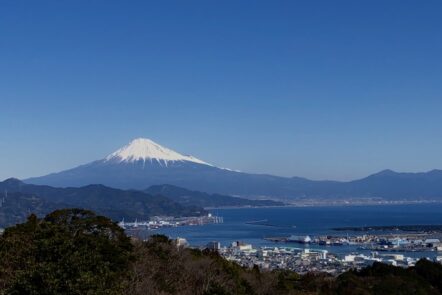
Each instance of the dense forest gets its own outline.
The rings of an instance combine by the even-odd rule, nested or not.
[[[0,238],[0,294],[190,294],[367,294],[442,294],[442,265],[425,260],[420,260],[415,267],[405,269],[378,263],[359,271],[349,271],[337,277],[332,277],[325,274],[308,274],[302,276],[290,271],[280,271],[264,272],[256,268],[246,269],[224,259],[215,252],[178,247],[173,241],[162,235],[156,235],[145,241],[129,238],[120,227],[109,219],[81,209],[56,210],[40,220],[34,215],[29,216],[27,222],[6,229]]]

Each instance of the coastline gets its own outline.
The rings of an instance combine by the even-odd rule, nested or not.
[[[337,202],[338,201],[326,202],[320,202],[312,200],[308,200],[308,202],[291,203],[286,205],[268,206],[232,206],[210,207],[204,207],[205,210],[209,210],[238,209],[249,209],[272,208],[287,208],[320,207],[338,207],[377,206],[386,206],[407,205],[430,204],[442,204],[442,200],[421,200],[419,201],[405,200],[389,201],[391,200],[360,202],[362,201],[348,201],[348,200]]]

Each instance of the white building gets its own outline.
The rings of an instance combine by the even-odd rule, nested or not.
[[[252,246],[251,244],[243,243],[245,242],[236,241],[232,243],[232,247],[235,248],[236,248],[241,251],[248,250],[252,250]]]
[[[356,257],[355,255],[345,255],[344,258],[344,262],[354,262]]]

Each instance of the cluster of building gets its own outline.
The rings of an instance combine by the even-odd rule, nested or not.
[[[117,224],[124,229],[132,229],[139,228],[147,230],[153,230],[162,228],[167,227],[190,226],[201,225],[215,223],[223,223],[223,218],[221,217],[215,216],[209,213],[209,214],[205,216],[189,217],[183,217],[161,216],[155,216],[146,221],[140,221],[136,220],[132,222],[125,222],[124,219]]]
[[[441,239],[438,235],[422,233],[403,233],[399,234],[384,234],[378,235],[372,234],[368,234],[349,236],[325,236],[311,237],[307,235],[302,236],[276,237],[266,238],[266,240],[277,242],[288,242],[304,244],[315,244],[325,246],[358,245],[362,249],[367,249],[375,251],[394,251],[411,252],[438,251],[442,251],[442,246]]]
[[[394,237],[380,237],[376,238],[373,242],[369,243],[364,247],[360,247],[363,248],[379,251],[384,251],[407,252],[414,252],[421,251],[419,252],[430,251],[442,251],[442,244],[439,238],[427,237],[417,237],[398,236]]]
[[[255,248],[250,244],[237,241],[232,243],[229,247],[221,247],[220,242],[211,242],[207,244],[206,248],[217,251],[226,259],[237,263],[245,267],[252,267],[256,265],[262,269],[266,270],[285,269],[292,270],[298,273],[303,274],[310,272],[325,272],[333,275],[337,275],[350,269],[360,269],[377,261],[397,266],[407,267],[415,265],[418,259],[405,256],[401,254],[383,254],[373,250],[370,255],[358,254],[349,254],[340,256],[335,254],[330,253],[326,250],[318,249],[286,247],[265,247]],[[442,263],[442,256],[438,256],[436,260]]]

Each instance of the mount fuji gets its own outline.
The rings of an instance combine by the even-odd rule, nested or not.
[[[331,181],[315,181],[297,177],[281,177],[263,174],[250,174],[217,167],[195,157],[181,154],[158,144],[148,139],[138,138],[104,158],[69,170],[24,180],[28,184],[49,185],[59,187],[79,187],[94,184],[99,184],[120,189],[127,189],[144,190],[155,185],[170,185],[202,192],[256,198],[276,198],[280,199],[305,198],[321,198],[326,199],[349,198],[377,198],[401,200],[409,199],[416,200],[433,199],[442,200],[442,170],[436,170],[420,173],[400,173],[388,170],[374,174],[362,179],[347,182]]]
[[[162,164],[167,167],[170,164],[176,164],[176,162],[185,162],[194,163],[211,166],[211,165],[192,156],[187,155],[183,155],[172,150],[164,147],[156,143],[149,139],[139,138],[134,140],[127,145],[111,154],[104,159],[105,162],[128,163],[136,163],[142,161],[145,167],[146,162],[152,164],[152,162],[156,162],[156,164]]]
[[[26,179],[25,182],[31,184],[47,185],[59,187],[78,187],[93,184],[100,184],[121,189],[133,189],[142,190],[154,185],[167,184],[210,193],[218,193],[242,196],[278,196],[291,195],[300,193],[297,189],[299,182],[310,182],[309,180],[298,178],[287,178],[268,175],[250,174],[217,167],[190,155],[184,155],[160,145],[149,139],[138,138],[102,159],[71,169],[43,176]]]

